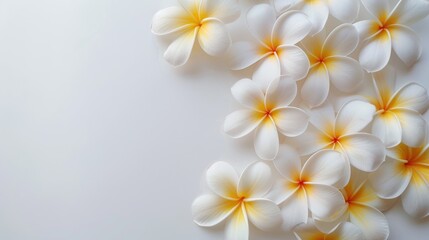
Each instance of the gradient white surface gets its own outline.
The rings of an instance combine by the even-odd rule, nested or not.
[[[176,0],[1,0],[0,5],[0,240],[48,240],[141,239],[145,240],[192,239],[223,239],[223,226],[210,230],[197,227],[192,221],[190,206],[195,197],[204,192],[203,173],[216,160],[227,159],[239,168],[256,159],[250,138],[234,141],[222,133],[223,118],[237,106],[230,94],[230,88],[238,79],[249,75],[251,71],[235,73],[227,70],[223,61],[206,56],[197,49],[188,65],[178,69],[171,68],[162,58],[162,44],[149,32],[153,13],[165,7],[176,4]],[[391,240],[427,239],[429,233],[429,221],[418,222],[409,217],[398,207],[386,214],[391,224]],[[429,60],[429,18],[413,26],[425,44],[422,59],[410,70],[394,61],[402,75],[409,74],[400,81],[414,80],[429,88],[428,74]],[[252,229],[251,240],[283,239],[279,233],[268,234]]]

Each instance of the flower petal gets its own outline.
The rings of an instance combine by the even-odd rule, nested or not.
[[[308,126],[309,118],[308,114],[304,111],[298,108],[290,107],[282,108],[274,111],[272,114],[273,119],[277,127],[279,132],[286,136],[291,137],[295,137],[300,135],[304,133]]]
[[[364,21],[360,21],[353,24],[356,28],[359,34],[359,37],[361,42],[366,39],[375,34],[378,30],[378,25],[377,21],[371,20],[362,20]]]
[[[426,121],[420,113],[411,110],[405,109],[396,109],[395,112],[401,124],[402,132],[402,142],[411,147],[417,147],[421,146],[426,138]]]
[[[281,68],[281,74],[289,77],[294,80],[299,80],[305,77],[308,73],[310,65],[308,58],[304,51],[300,48],[296,46],[291,46],[283,46],[278,48],[278,55],[279,59]]]
[[[282,176],[290,181],[295,181],[299,178],[301,170],[301,161],[300,157],[295,149],[287,145],[282,144],[280,147],[279,154],[275,160],[274,161],[274,165],[277,170]]]
[[[302,223],[306,223],[308,219],[308,206],[307,197],[304,189],[301,188],[290,197],[283,203],[281,208],[281,212],[283,219],[282,229],[289,231],[298,225]]]
[[[261,54],[260,53],[260,48],[261,46],[257,44],[248,42],[237,42],[232,45],[228,54],[230,61],[230,68],[233,70],[241,70],[246,68],[254,64],[264,58],[267,55]]]
[[[358,45],[359,41],[359,34],[356,28],[351,24],[342,24],[334,29],[328,36],[324,43],[323,50],[325,54],[329,54],[329,56],[346,56],[350,54],[355,50]],[[336,0],[340,1],[344,2],[344,0]]]
[[[350,214],[350,221],[361,229],[366,239],[377,240],[386,240],[389,235],[389,226],[386,217],[381,212],[374,208],[368,206],[355,204],[349,208]]]
[[[214,19],[211,19],[204,22],[200,28],[197,36],[201,47],[207,54],[213,56],[217,56],[224,53],[228,50],[231,45],[231,39],[228,31],[224,23]]]
[[[292,103],[295,98],[297,94],[297,87],[296,82],[292,81],[285,80],[279,79],[274,79],[270,84],[266,92],[265,98],[265,102],[266,106],[271,106],[275,109],[287,107]]]
[[[226,225],[226,230],[225,228],[226,234],[225,239],[228,240],[248,240],[249,238],[249,229],[248,218],[246,214],[245,206],[241,205],[231,216],[228,221]]]
[[[275,24],[273,29],[272,38],[280,42],[281,45],[293,45],[299,42],[303,39],[309,34],[312,29],[312,25],[308,18],[304,13],[297,11],[288,11],[280,16],[277,20]]]
[[[393,49],[397,55],[402,61],[404,63],[408,66],[412,65],[421,57],[422,53],[422,48],[419,37],[417,35],[413,30],[408,27],[400,25],[396,25],[390,29],[391,36],[392,40],[392,45]]]
[[[254,145],[256,153],[261,159],[266,160],[274,160],[277,155],[279,148],[279,138],[276,126],[272,119],[266,118],[257,129],[255,133]]]
[[[402,131],[401,124],[396,116],[397,115],[390,111],[389,112],[385,112],[381,114],[377,114],[374,118],[372,126],[372,133],[380,139],[384,143],[387,148],[393,147],[397,145],[401,142],[402,138]]]
[[[349,160],[352,165],[360,170],[367,172],[372,172],[376,170],[382,163],[385,159],[386,154],[384,146],[380,139],[372,135],[364,133],[358,133],[350,135],[341,138],[341,143],[344,150]]]
[[[408,83],[399,89],[392,100],[389,105],[399,108],[403,108],[413,110],[421,113],[422,114],[426,112],[429,106],[429,99],[427,91],[424,87],[416,83]]]
[[[326,23],[329,16],[329,9],[324,2],[320,1],[316,2],[314,2],[305,4],[301,10],[308,16],[308,18],[312,24],[313,28],[310,34],[313,35],[321,31],[324,27]]]
[[[429,13],[429,2],[424,0],[401,0],[396,9],[395,8],[395,12],[398,16],[398,17],[397,21],[403,24],[407,24],[408,25],[416,22],[426,17]]]
[[[327,103],[319,107],[315,108],[313,108],[310,112],[310,121],[315,127],[321,131],[326,133],[330,133],[334,132],[335,128],[336,115],[335,112],[334,107],[330,104]]]
[[[215,193],[221,197],[229,199],[236,199],[237,197],[238,176],[235,170],[229,163],[223,162],[217,162],[212,165],[207,171],[206,176],[206,180],[209,188]]]
[[[294,137],[296,144],[297,142],[297,149],[300,155],[304,156],[312,154],[322,149],[323,149],[327,148],[330,144],[330,142],[326,141],[327,137],[325,134],[318,129],[310,125],[305,132],[301,135],[295,138]]]
[[[377,18],[383,14],[389,14],[391,10],[391,7],[389,3],[390,0],[362,0],[362,2],[364,6],[373,16]]]
[[[302,87],[301,92],[301,96],[305,102],[307,104],[311,107],[315,107],[319,106],[325,102],[328,96],[329,92],[330,85],[328,72],[324,64],[319,64],[311,69]]]
[[[333,187],[325,185],[319,184],[309,184],[305,186],[305,187],[309,202],[309,208],[312,213],[312,217],[322,220],[328,220],[335,216],[344,204],[344,200],[343,196],[339,190]]]
[[[388,160],[382,164],[378,170],[370,175],[370,179],[372,186],[379,196],[383,198],[390,199],[395,198],[399,196],[404,192],[408,185],[410,181],[412,172],[407,169],[404,165],[404,163],[396,160]]]
[[[329,1],[328,2],[329,9],[330,14],[339,20],[343,22],[353,22],[357,17],[359,12],[360,6],[360,5],[359,1],[353,0],[331,0]]]
[[[389,32],[385,31],[381,31],[377,35],[366,40],[359,56],[359,60],[363,68],[369,72],[377,72],[383,69],[388,63],[390,59],[392,47],[391,37]]]
[[[343,92],[349,93],[355,90],[363,80],[364,73],[360,65],[360,63],[353,59],[348,57],[341,57],[330,57],[327,61],[326,65],[328,70],[330,80],[337,89]]]
[[[258,85],[265,93],[268,88],[269,84],[275,79],[277,79],[280,77],[281,73],[280,63],[278,58],[277,55],[272,54],[266,57],[262,60],[259,62],[261,62],[254,72],[252,78]]]
[[[405,211],[410,215],[417,218],[421,218],[426,217],[429,212],[429,187],[427,179],[423,178],[419,173],[414,172],[408,187],[402,196],[402,205]],[[425,170],[429,172],[429,167]]]
[[[184,65],[188,60],[191,54],[195,41],[198,30],[197,28],[189,30],[185,32],[178,38],[172,43],[170,45],[167,49],[164,54],[164,58],[165,58],[167,62],[176,67]]]
[[[354,133],[359,132],[367,126],[373,119],[374,115],[376,111],[375,106],[367,102],[358,100],[353,100],[343,105],[339,111],[336,119],[335,132],[340,136]]]
[[[277,12],[283,12],[291,7],[296,3],[296,0],[274,0],[274,5]]]
[[[271,5],[267,4],[257,4],[248,11],[247,16],[247,21],[248,27],[253,36],[262,43],[266,44],[268,39],[269,42],[271,37],[271,32],[274,26],[276,19],[276,15],[275,11]]]
[[[258,106],[264,103],[264,94],[259,87],[255,82],[249,79],[243,79],[235,83],[231,89],[232,94],[237,101],[241,104],[245,106],[250,109],[257,110],[258,110]]]
[[[248,166],[243,172],[240,178],[238,185],[238,195],[243,196],[247,198],[260,198],[264,196],[270,189],[272,187],[273,181],[271,170],[269,166],[262,162],[258,162]]]
[[[199,197],[193,202],[192,207],[192,213],[194,221],[197,225],[205,227],[209,227],[214,226],[218,224],[228,217],[236,208],[237,204],[236,202],[227,200],[214,195],[204,195]]]
[[[152,32],[157,35],[165,35],[177,32],[186,28],[190,28],[191,23],[192,19],[189,15],[183,8],[177,7],[170,7],[159,11],[154,15],[152,23]]]
[[[233,22],[235,20],[240,16],[240,10],[239,6],[235,0],[211,0],[209,1],[201,1],[201,8],[202,10],[207,12],[207,15],[211,18],[215,18],[225,23]]]
[[[329,237],[333,237],[333,239],[340,239],[355,240],[359,240],[364,239],[364,236],[362,231],[357,227],[351,223],[347,222],[345,222],[341,224],[333,233],[329,234]]]
[[[301,179],[305,179],[305,181],[313,183],[328,185],[332,186],[342,179],[344,173],[344,169],[346,166],[346,162],[341,153],[333,150],[321,150],[310,157],[306,162],[303,167],[301,175]]]
[[[299,188],[299,186],[295,183],[288,180],[282,179],[277,181],[276,182],[268,194],[267,194],[266,198],[271,200],[277,204],[281,204],[291,197]],[[299,172],[298,175],[299,177]]]
[[[273,202],[268,200],[262,199],[251,201],[245,203],[247,214],[250,222],[258,228],[262,230],[267,231],[272,229],[280,225],[282,219],[280,210],[278,206]]]
[[[190,14],[194,15],[195,18],[196,16],[199,12],[199,11],[201,0],[178,0],[179,4]]]
[[[256,115],[255,111],[251,110],[238,110],[228,115],[225,119],[224,125],[224,129],[225,133],[234,138],[240,138],[245,136],[252,132],[263,120],[263,118],[258,120],[255,116]]]

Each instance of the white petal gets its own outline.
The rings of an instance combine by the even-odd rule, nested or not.
[[[232,45],[228,54],[228,55],[230,59],[230,68],[233,70],[239,70],[244,69],[254,64],[264,58],[265,56],[264,54],[260,54],[260,50],[261,46],[257,44],[248,42],[237,42]]]
[[[366,39],[376,33],[376,30],[378,30],[378,24],[376,21],[372,20],[362,20],[364,21],[360,21],[353,24],[356,28],[359,34],[360,41],[362,41]]]
[[[426,121],[420,113],[410,110],[404,109],[399,110],[395,110],[396,115],[401,123],[402,133],[402,142],[411,147],[418,147],[422,145],[426,137]]]
[[[233,199],[237,198],[238,175],[233,167],[229,163],[223,162],[217,162],[210,167],[207,171],[206,176],[206,180],[209,187],[213,192],[220,196],[224,198]]]
[[[339,20],[343,22],[353,22],[357,17],[359,12],[360,6],[360,2],[356,0],[330,0],[328,2],[330,13],[333,16]]]
[[[235,0],[210,0],[208,1],[201,1],[201,8],[202,10],[207,12],[207,15],[211,17],[211,18],[215,18],[225,23],[228,23],[233,21],[237,19],[240,15],[240,10],[239,6]]]
[[[278,53],[281,69],[281,74],[289,77],[294,80],[299,80],[305,77],[308,73],[310,66],[309,60],[308,60],[307,56],[303,50],[296,46],[283,46],[279,48]]]
[[[272,173],[271,172],[271,168],[266,164],[261,162],[257,162],[248,166],[244,171],[241,176],[238,185],[238,194],[240,197],[251,198],[260,198],[264,196],[270,189],[273,183]]]
[[[328,96],[329,92],[330,85],[328,72],[324,64],[319,64],[319,65],[311,69],[307,77],[301,90],[301,96],[305,102],[307,104],[311,107],[315,107],[319,106],[325,102]]]
[[[304,155],[303,156],[312,154],[319,150],[326,148],[330,143],[324,140],[328,137],[318,129],[310,125],[305,132],[301,135],[295,138],[294,139],[294,140],[297,144],[297,149],[300,155]]]
[[[177,32],[185,28],[189,28],[191,23],[192,19],[189,15],[183,8],[177,7],[170,7],[159,11],[154,15],[152,23],[152,33],[159,35],[164,35],[172,33]]]
[[[332,218],[341,208],[344,204],[344,200],[343,196],[339,190],[333,187],[325,185],[317,184],[310,184],[305,186],[309,202],[309,208],[312,213],[313,217],[321,220],[328,219]]]
[[[231,89],[232,94],[237,101],[241,104],[249,108],[254,110],[258,110],[258,106],[264,103],[264,94],[259,87],[255,82],[249,79],[243,79],[235,83]]]
[[[317,220],[318,219],[314,219],[314,224],[319,231],[324,233],[327,234],[334,232],[342,223],[348,221],[349,216],[348,209],[348,205],[346,204],[344,204],[338,212],[339,217],[336,219],[330,222]]]
[[[389,235],[389,226],[386,217],[381,212],[374,208],[368,206],[360,205],[355,204],[350,210],[350,221],[361,229],[366,239],[377,240],[386,240]]]
[[[277,157],[274,161],[274,165],[279,173],[284,177],[290,181],[295,181],[299,177],[301,170],[301,161],[300,156],[299,156],[297,151],[290,146],[282,144],[280,147],[279,153]]]
[[[429,186],[427,180],[422,177],[419,173],[414,172],[408,187],[402,196],[402,205],[405,211],[410,215],[416,218],[423,218],[429,214]],[[426,168],[425,171],[429,173],[429,168]]]
[[[331,234],[328,235],[336,238],[334,239],[339,239],[356,240],[360,240],[364,239],[364,236],[362,231],[357,227],[351,223],[347,222],[344,222],[338,227],[336,231]]]
[[[390,30],[392,41],[392,46],[395,52],[402,61],[408,66],[412,65],[421,57],[422,53],[422,48],[419,37],[417,35],[413,30],[405,26],[397,25]]]
[[[392,112],[384,112],[386,113],[379,114],[375,116],[373,121],[372,128],[372,133],[379,138],[384,143],[387,148],[393,147],[397,145],[401,142],[402,138],[402,130],[401,125],[396,115]]]
[[[269,193],[267,194],[266,198],[270,200],[271,200],[277,204],[281,204],[291,197],[299,188],[299,187],[296,183],[292,182],[288,181],[290,180],[281,179],[281,180],[276,181]],[[297,175],[299,176],[299,172]]]
[[[235,209],[237,204],[235,202],[224,199],[214,195],[204,195],[199,197],[193,202],[192,207],[192,213],[194,222],[200,226],[209,227],[213,226],[218,224],[228,217]]]
[[[265,4],[258,4],[253,7],[248,11],[247,16],[247,21],[248,27],[253,36],[257,39],[262,43],[265,43],[271,36],[271,32],[274,26],[276,19],[276,15],[275,11],[271,5]]]
[[[246,202],[246,209],[248,217],[251,223],[261,230],[267,231],[272,229],[280,225],[282,219],[279,207],[273,202],[268,200],[260,199],[258,200]]]
[[[370,103],[358,100],[353,100],[343,105],[338,113],[335,126],[337,134],[344,135],[355,133],[360,131],[366,127],[373,119],[374,115],[376,111],[375,107]]]
[[[224,53],[228,50],[231,45],[231,39],[228,31],[224,23],[213,19],[208,20],[204,22],[200,28],[197,36],[201,47],[206,53],[212,56],[217,56]]]
[[[396,160],[388,160],[380,166],[378,170],[370,175],[370,179],[372,186],[377,193],[380,197],[388,199],[392,199],[397,197],[401,195],[405,190],[409,183],[411,178],[411,171],[408,171],[404,165],[404,163]]]
[[[408,25],[416,22],[428,16],[429,12],[429,2],[424,0],[401,0],[398,6],[395,10],[395,13],[399,15],[397,21],[403,24],[407,24]]]
[[[334,86],[339,90],[348,93],[354,91],[359,85],[363,79],[364,73],[359,63],[355,60],[351,58],[347,57],[332,57],[328,59],[326,67],[327,65],[329,77]]]
[[[224,131],[230,136],[234,138],[240,138],[245,136],[252,132],[262,122],[263,118],[259,119],[259,120],[255,118],[256,112],[252,110],[239,110],[230,114],[225,118],[224,127]]]
[[[313,125],[321,131],[325,132],[326,133],[330,133],[334,132],[336,117],[335,111],[333,105],[327,103],[317,108],[313,108],[310,112],[310,117],[311,115],[310,121]]]
[[[294,4],[298,1],[294,0],[274,0],[274,5],[277,12],[283,12],[288,9]]]
[[[384,145],[381,140],[374,136],[369,134],[361,133],[357,133],[359,134],[354,134],[341,138],[341,143],[352,165],[360,170],[367,172],[372,172],[376,170],[382,163],[385,159],[386,155]]]
[[[297,87],[296,83],[297,82],[280,79],[274,79],[270,84],[266,92],[265,99],[265,104],[268,106],[272,106],[275,108],[274,109],[287,107],[292,103],[295,98],[297,94]]]
[[[185,32],[178,38],[172,43],[171,43],[164,54],[164,58],[165,58],[167,62],[174,66],[181,66],[185,64],[188,60],[191,54],[195,41],[195,40],[198,30],[196,27],[195,29],[189,30]]]
[[[179,4],[187,11],[192,14],[198,14],[201,1],[202,0],[178,0]]]
[[[327,21],[329,14],[329,10],[328,6],[326,6],[324,2],[320,1],[318,2],[305,4],[303,8],[301,10],[306,14],[307,14],[309,19],[312,24],[313,28],[311,32],[311,36],[321,31],[324,27]]]
[[[265,93],[269,85],[274,79],[278,79],[280,77],[281,73],[280,64],[279,60],[277,56],[273,54],[268,56],[262,60],[259,62],[261,62],[254,72],[252,78]]]
[[[291,137],[295,137],[300,135],[304,133],[308,126],[309,118],[308,114],[304,111],[298,108],[290,107],[282,108],[274,111],[272,114],[273,119],[280,133],[286,136]]]
[[[228,240],[248,240],[249,238],[249,228],[248,219],[246,213],[245,206],[243,205],[237,209],[231,216],[228,221],[226,225],[226,230],[225,228],[226,234],[225,239]]]
[[[323,50],[326,54],[330,54],[330,56],[346,56],[352,53],[356,48],[359,42],[359,34],[356,28],[351,24],[342,24],[334,29],[328,36],[324,43]],[[336,0],[339,1],[345,1],[343,0]]]
[[[429,99],[427,91],[424,87],[416,83],[409,83],[401,87],[398,91],[389,105],[399,108],[403,108],[413,110],[422,113],[422,114],[426,112],[429,106]]]
[[[364,6],[373,16],[377,18],[383,14],[389,14],[391,9],[391,7],[389,3],[390,0],[362,0],[362,2]]]
[[[312,29],[312,25],[308,18],[304,13],[297,11],[288,11],[280,16],[277,20],[274,26],[273,39],[278,39],[281,45],[293,45],[299,42],[303,39],[309,34]]]
[[[392,46],[391,38],[389,32],[383,31],[376,35],[366,40],[359,56],[359,60],[363,68],[369,72],[377,72],[383,69],[388,63],[390,59],[391,54]]]
[[[274,160],[277,155],[279,148],[279,138],[278,134],[277,129],[274,122],[270,118],[266,118],[257,129],[255,133],[254,145],[256,153],[261,159],[266,160]]]
[[[296,226],[302,223],[306,223],[308,218],[308,206],[307,197],[304,190],[302,188],[296,192],[283,203],[281,207],[281,212],[283,219],[282,229],[289,231]]]
[[[322,150],[311,156],[306,162],[303,167],[301,175],[301,179],[304,179],[309,182],[314,183],[328,185],[332,186],[342,179],[346,165],[346,162],[341,153],[333,150]]]

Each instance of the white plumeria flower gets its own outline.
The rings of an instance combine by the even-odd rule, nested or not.
[[[361,33],[361,39],[365,40],[364,45],[361,51],[359,59],[363,68],[370,72],[377,72],[383,69],[389,62],[391,55],[392,48],[400,59],[409,66],[413,64],[420,58],[422,51],[420,41],[416,33],[406,25],[411,24],[426,17],[429,13],[429,2],[425,0],[400,0],[392,9],[392,0],[362,0],[365,7],[371,14],[374,17],[373,20],[367,20],[356,23],[355,25]]]
[[[360,6],[359,0],[274,0],[274,4],[277,10],[281,12],[287,9],[294,8],[300,9],[302,11],[307,15],[313,26],[311,34],[315,34],[321,31],[324,27],[327,21],[330,13],[334,17],[343,22],[352,23],[357,17],[359,12]]]
[[[372,133],[380,138],[388,148],[398,145],[401,141],[410,146],[416,147],[421,145],[425,138],[426,132],[421,130],[426,127],[426,122],[422,115],[429,107],[429,98],[425,88],[416,83],[408,83],[395,91],[395,84],[396,76],[395,72],[389,67],[373,75],[373,82],[374,92],[369,93],[366,97],[376,108],[377,112],[372,125]]]
[[[347,56],[355,50],[359,42],[359,35],[357,30],[352,24],[343,24],[334,29],[326,38],[320,33],[314,37],[305,39],[302,43],[306,51],[310,61],[311,67],[310,71],[301,90],[301,95],[304,101],[311,107],[319,106],[324,103],[328,96],[330,87],[330,81],[339,90],[343,92],[350,92],[354,90],[363,79],[363,70],[357,61]]]
[[[310,223],[303,225],[297,227],[294,231],[296,235],[299,240],[360,240],[364,239],[362,232],[359,228],[349,222],[345,222],[338,226],[333,232],[329,233],[324,233],[319,230],[315,227],[314,223]]]
[[[345,201],[345,205],[340,208],[342,213],[335,221],[329,222],[324,222],[315,220],[315,224],[320,231],[327,233],[331,232],[335,229],[343,222],[350,222],[361,229],[365,238],[362,239],[381,240],[386,240],[389,235],[389,227],[387,219],[381,211],[384,211],[392,207],[395,202],[393,201],[387,201],[379,198],[374,190],[369,183],[367,174],[357,170],[353,170],[351,178],[347,186],[342,191]]]
[[[225,24],[233,21],[238,18],[240,13],[235,0],[178,0],[181,7],[170,7],[162,10],[156,13],[153,19],[152,26],[152,32],[157,35],[164,35],[177,34],[178,38],[169,46],[164,54],[166,61],[174,66],[180,66],[185,64],[188,60],[191,54],[196,38],[202,49],[208,54],[214,56],[221,54],[227,51],[231,44],[230,36]]]
[[[307,57],[303,50],[294,45],[307,36],[311,29],[311,24],[304,13],[296,11],[285,12],[277,20],[275,11],[272,6],[265,4],[258,4],[250,9],[247,15],[247,22],[249,30],[258,42],[238,42],[233,44],[230,54],[232,62],[232,70],[239,70],[244,69],[260,61],[260,63],[253,75],[253,79],[265,87],[270,83],[266,81],[279,77],[283,74],[294,80],[302,79],[308,72],[309,66],[309,62]]]
[[[426,141],[422,146],[414,148],[401,144],[394,148],[388,150],[388,160],[381,166],[379,170],[370,175],[371,182],[378,195],[383,198],[395,198],[401,195],[402,205],[405,211],[410,215],[417,218],[427,217],[429,214],[429,145]]]
[[[346,163],[341,153],[333,150],[323,150],[316,153],[309,158],[302,167],[298,153],[288,146],[282,146],[282,150],[279,157],[274,160],[274,165],[283,178],[282,180],[277,183],[270,194],[270,199],[273,199],[276,203],[281,204],[281,210],[283,218],[283,229],[290,230],[299,224],[303,223],[307,223],[309,212],[313,218],[320,219],[329,219],[334,216],[340,207],[344,205],[344,199],[341,192],[334,186],[343,180],[345,173]]]
[[[269,230],[280,224],[281,220],[280,209],[274,202],[263,197],[270,189],[272,185],[272,175],[270,167],[263,163],[258,163],[252,164],[245,169],[239,178],[232,165],[225,162],[217,162],[210,167],[207,172],[207,182],[209,187],[216,195],[204,195],[197,198],[194,202],[192,206],[193,219],[198,226],[209,227],[214,226],[226,220],[226,240],[248,240],[249,236],[249,221],[255,226],[262,230]]]
[[[310,122],[314,127],[309,127],[307,131],[296,139],[299,145],[298,149],[301,155],[306,155],[311,154],[321,149],[333,149],[343,153],[346,159],[355,167],[366,172],[372,172],[376,170],[385,159],[385,150],[383,142],[375,136],[367,133],[361,132],[373,119],[375,112],[375,107],[369,103],[358,100],[353,100],[343,105],[336,116],[332,106],[328,105],[313,109],[311,113]],[[350,165],[348,168],[348,176],[350,176]]]
[[[239,103],[246,107],[246,109],[236,111],[226,117],[224,125],[224,131],[233,138],[240,138],[254,132],[254,145],[256,153],[262,160],[272,160],[276,157],[279,147],[279,132],[284,135],[290,137],[294,137],[304,133],[308,125],[309,119],[308,115],[302,110],[298,108],[289,106],[296,96],[297,88],[295,82],[290,82],[285,80],[279,81],[279,79],[273,80],[266,91],[261,89],[255,82],[249,79],[244,79],[237,82],[231,89],[233,95]]]

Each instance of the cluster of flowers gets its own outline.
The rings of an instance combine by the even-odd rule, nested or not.
[[[366,239],[370,240],[387,239],[389,234],[388,222],[382,212],[391,207],[393,200],[400,198],[405,212],[416,218],[423,218],[429,215],[429,145],[426,132],[427,124],[422,115],[429,107],[429,99],[426,89],[414,82],[395,89],[396,73],[389,65],[392,49],[403,63],[410,66],[420,58],[422,50],[417,34],[407,26],[429,15],[429,1],[422,0],[274,0],[272,4],[260,3],[253,6],[246,13],[248,29],[255,39],[250,42],[232,42],[226,24],[239,18],[240,10],[237,0],[179,0],[180,5],[161,10],[154,16],[152,30],[154,34],[177,36],[163,55],[171,65],[180,66],[187,62],[197,39],[202,50],[213,57],[228,52],[233,64],[232,69],[239,70],[256,65],[252,78],[238,81],[231,89],[233,96],[245,108],[226,116],[224,131],[235,139],[254,133],[254,146],[256,154],[263,161],[252,163],[239,175],[229,163],[217,162],[208,169],[206,176],[207,184],[213,193],[197,197],[192,206],[193,217],[196,224],[208,228],[226,220],[226,240],[247,240],[249,236],[249,222],[261,230],[268,231],[280,226],[285,232],[285,239]],[[337,110],[327,99],[330,94],[330,82],[339,91],[353,97]],[[324,33],[326,21],[330,15],[343,23],[328,34]],[[371,19],[357,22],[361,1]],[[367,81],[364,90],[357,90],[363,81]],[[350,56],[357,51],[359,57],[356,61]],[[280,143],[280,135],[285,135],[285,142]],[[295,100],[299,96],[302,100],[298,105]]]

